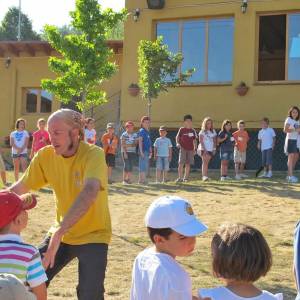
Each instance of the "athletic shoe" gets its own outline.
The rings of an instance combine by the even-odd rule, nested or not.
[[[273,172],[269,171],[266,176],[266,178],[272,178],[272,173]]]
[[[221,176],[220,180],[222,181],[226,181],[228,179],[224,176]]]
[[[183,182],[188,182],[189,180],[185,178],[184,177]]]
[[[202,181],[206,182],[204,181],[209,181],[209,177],[205,176],[202,177]]]
[[[178,178],[174,181],[177,183],[180,183],[184,181],[182,180],[184,179]]]
[[[124,185],[129,185],[129,183],[128,182],[124,180],[122,183]]]
[[[242,176],[240,175],[236,175],[235,178],[237,180],[241,180],[242,178]]]
[[[298,178],[294,176],[288,176],[287,182],[288,181],[290,183],[297,183],[298,182]]]
[[[268,175],[265,171],[262,175],[258,176],[258,178],[267,178]]]

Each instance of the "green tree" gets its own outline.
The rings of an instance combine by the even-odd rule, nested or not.
[[[108,79],[115,73],[117,68],[116,64],[112,61],[113,51],[107,47],[106,41],[109,33],[114,26],[126,17],[126,11],[115,12],[111,9],[103,10],[96,0],[76,0],[76,10],[70,13],[72,19],[71,26],[79,33],[75,34],[64,35],[60,33],[57,27],[48,25],[44,26],[47,39],[52,46],[60,53],[62,57],[51,57],[49,60],[49,68],[59,76],[55,80],[47,79],[42,80],[42,87],[57,96],[58,99],[64,103],[70,102],[73,96],[81,97],[82,101],[77,103],[78,108],[83,111],[96,105],[100,105],[107,101],[105,92],[100,89],[99,85],[104,81]]]
[[[19,9],[15,7],[11,7],[6,14],[3,19],[0,26],[0,40],[8,41],[8,40],[12,41],[16,41],[18,36]],[[40,40],[40,36],[33,30],[31,21],[26,14],[22,13],[21,14],[21,40],[27,40],[25,41],[34,40]]]
[[[108,34],[107,40],[123,40],[124,38],[124,21],[122,20],[117,23]]]
[[[60,27],[56,27],[58,28],[58,32],[62,35],[64,36],[72,34],[74,34],[76,35],[81,33],[70,25],[66,25],[68,24],[62,26]],[[41,39],[43,40],[47,40],[47,35],[45,31],[43,29],[41,32]]]
[[[167,92],[170,87],[175,87],[186,81],[196,69],[191,69],[179,75],[178,73],[179,65],[183,62],[183,57],[181,53],[174,54],[168,50],[168,46],[163,43],[162,37],[159,37],[156,41],[140,40],[138,51],[139,86],[142,88],[142,97],[148,101],[148,116],[151,116],[152,99],[156,99],[161,92]]]

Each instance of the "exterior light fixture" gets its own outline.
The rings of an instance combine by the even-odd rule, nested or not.
[[[134,10],[133,15],[134,22],[137,22],[139,20],[140,14],[141,12],[139,8],[138,8]]]
[[[11,58],[9,57],[7,57],[5,61],[5,65],[6,69],[8,69],[11,63]]]
[[[242,0],[241,9],[242,13],[245,14],[247,10],[248,6],[248,0]]]

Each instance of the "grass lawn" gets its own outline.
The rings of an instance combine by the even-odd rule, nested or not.
[[[145,213],[152,200],[162,195],[169,194],[176,194],[189,199],[193,206],[195,212],[201,220],[209,226],[209,231],[197,239],[197,248],[192,256],[179,260],[192,277],[194,292],[200,287],[211,287],[217,285],[218,281],[211,276],[210,245],[211,238],[217,227],[225,221],[246,223],[254,226],[262,231],[272,249],[274,261],[272,269],[268,275],[257,283],[261,288],[276,292],[283,292],[286,300],[291,300],[295,298],[295,286],[293,280],[292,265],[293,247],[292,243],[294,226],[300,217],[300,185],[287,185],[284,179],[284,174],[276,174],[272,180],[249,179],[239,182],[234,181],[228,182],[211,181],[207,183],[200,182],[198,173],[193,173],[191,182],[179,185],[172,183],[161,185],[151,184],[147,186],[113,184],[110,188],[109,199],[113,225],[113,237],[109,252],[109,261],[106,279],[106,299],[129,299],[132,263],[135,257],[149,242],[143,223]],[[37,245],[46,233],[54,218],[54,203],[51,191],[46,189],[39,193],[40,199],[38,207],[30,215],[29,225],[23,236],[26,241]],[[77,265],[75,261],[59,274],[53,281],[48,291],[50,300],[69,299],[76,299],[75,289],[77,282]],[[172,173],[170,177],[175,178],[176,174]],[[120,171],[117,176],[120,180]]]

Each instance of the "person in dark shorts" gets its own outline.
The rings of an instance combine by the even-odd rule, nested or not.
[[[188,181],[188,179],[190,172],[190,166],[194,164],[194,157],[196,153],[197,145],[197,135],[196,131],[192,127],[192,115],[184,115],[184,127],[181,127],[178,132],[176,138],[176,145],[180,150],[179,154],[178,169],[178,177],[176,182],[184,182]],[[185,173],[183,177],[183,170],[185,166]]]
[[[265,118],[262,119],[261,124],[262,129],[259,131],[258,138],[258,143],[257,148],[261,151],[262,155],[262,165],[264,168],[264,173],[259,177],[264,178],[271,178],[272,176],[272,163],[273,159],[272,159],[274,147],[275,147],[276,135],[275,131],[271,128],[269,126],[269,119],[265,117]]]
[[[137,155],[136,153],[136,149],[138,141],[138,136],[134,131],[134,123],[130,121],[126,122],[125,127],[126,131],[121,135],[121,151],[124,164],[123,175],[123,184],[125,185],[130,184],[132,183],[131,178],[133,169],[133,165]]]
[[[231,132],[232,128],[232,124],[230,120],[224,120],[222,126],[221,130],[218,135],[217,141],[220,148],[221,170],[221,181],[229,180],[231,179],[228,175],[228,168],[229,162],[233,160],[234,146],[235,140]]]
[[[292,106],[288,112],[288,116],[285,121],[284,126],[284,131],[286,134],[284,149],[285,154],[288,156],[288,162],[287,164],[288,168],[288,172],[287,181],[290,183],[297,183],[299,179],[292,174],[299,158],[299,150],[297,147],[297,141],[299,137],[300,128],[300,124],[299,120],[300,114],[299,108],[296,106]]]
[[[113,123],[108,123],[107,126],[107,132],[102,136],[101,140],[105,154],[106,158],[106,162],[108,167],[108,182],[109,184],[113,183],[112,178],[112,170],[115,166],[115,158],[116,152],[118,145],[118,138],[115,134],[115,127]]]

